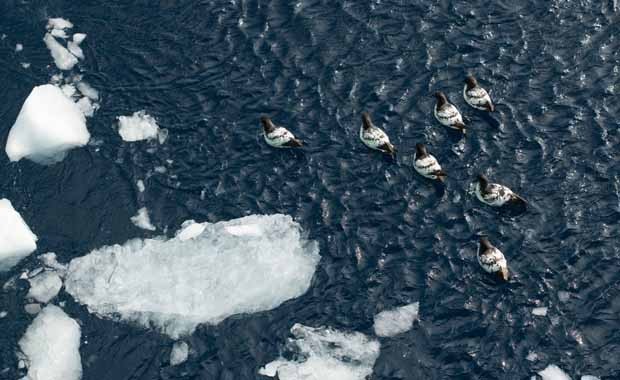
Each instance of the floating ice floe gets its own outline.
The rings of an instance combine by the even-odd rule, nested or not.
[[[28,368],[27,380],[80,380],[82,373],[81,360],[79,350],[81,333],[78,323],[66,315],[58,306],[48,305],[38,315],[27,329],[24,335],[19,342],[19,347],[23,355]]]
[[[138,180],[136,183],[136,185],[138,189],[139,192],[142,193],[145,191],[145,185],[143,181],[142,180]]]
[[[365,380],[372,373],[374,364],[380,353],[380,345],[378,341],[370,339],[363,334],[357,332],[347,333],[324,327],[318,328],[309,327],[296,323],[290,330],[294,338],[289,340],[288,345],[289,349],[295,353],[296,360],[287,360],[283,358],[271,362],[259,370],[259,374],[273,377],[277,374],[280,380]]]
[[[317,244],[302,237],[300,227],[291,217],[283,215],[260,216],[254,215],[226,222],[202,223],[204,231],[190,239],[184,240],[179,236],[174,238],[136,239],[121,245],[108,246],[93,251],[85,256],[71,260],[66,276],[65,289],[79,302],[87,306],[90,311],[104,317],[132,321],[144,327],[155,327],[175,339],[190,333],[201,323],[217,324],[231,315],[271,310],[286,301],[304,294],[308,289],[320,258]],[[231,234],[226,228],[253,225],[260,230],[259,234]]]
[[[557,366],[552,364],[548,366],[543,370],[537,373],[542,377],[542,380],[571,380],[571,378],[561,369]]]
[[[1,319],[7,316],[8,314],[9,313],[5,311],[1,311],[0,314],[0,319]]]
[[[144,110],[135,112],[132,116],[120,116],[117,118],[119,123],[119,129],[118,131],[121,137],[124,141],[131,142],[158,138],[159,127],[155,118],[147,114]]]
[[[78,58],[70,52],[70,51],[57,41],[55,37],[51,33],[46,33],[44,37],[44,41],[51,54],[56,66],[61,70],[71,70],[78,62]]]
[[[140,209],[139,208],[137,215],[131,217],[131,220],[134,225],[142,229],[153,231],[157,228],[151,224],[150,218],[148,212],[148,210],[144,207]]]
[[[532,309],[532,314],[538,316],[546,316],[547,314],[548,308],[546,307],[537,307]]]
[[[581,380],[600,380],[600,378],[590,375],[585,375],[581,377]]]
[[[61,18],[50,18],[48,19],[47,28],[48,30],[52,29],[61,30],[69,29],[73,28],[73,24],[68,20]]]
[[[90,135],[86,127],[84,116],[76,105],[57,87],[48,84],[35,87],[25,101],[17,118],[9,133],[6,148],[6,152],[11,161],[18,161],[24,157],[41,164],[48,164],[57,162],[62,160],[68,150],[86,145],[90,139]]]
[[[28,280],[30,283],[30,289],[27,295],[27,297],[42,303],[47,303],[57,295],[62,286],[62,281],[59,275],[52,271],[45,271]]]
[[[37,236],[32,232],[19,213],[13,207],[11,203],[8,199],[0,199],[0,272],[7,271],[15,265],[22,259],[37,249],[36,245]]]
[[[376,335],[383,337],[391,337],[411,329],[415,320],[418,318],[419,302],[411,304],[394,309],[381,312],[374,317],[374,330]]]
[[[170,357],[170,365],[173,366],[179,365],[187,360],[189,352],[189,348],[188,344],[182,341],[176,341],[173,346]]]
[[[15,49],[16,52],[21,52],[23,49],[23,45],[21,43],[17,43]]]

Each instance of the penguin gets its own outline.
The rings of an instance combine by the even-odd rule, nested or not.
[[[487,91],[483,88],[479,86],[476,79],[472,76],[468,76],[465,81],[465,85],[463,91],[463,96],[466,102],[472,107],[476,109],[490,112],[494,112],[495,108],[493,103]]]
[[[509,273],[506,259],[503,253],[489,242],[488,238],[483,236],[484,237],[480,237],[478,253],[477,255],[480,266],[487,272],[496,275],[500,280],[509,281]]]
[[[436,158],[432,155],[428,153],[426,148],[424,144],[418,143],[416,146],[416,152],[414,158],[414,167],[417,172],[421,175],[427,178],[434,179],[444,182],[447,175],[442,169]]]
[[[270,146],[278,148],[286,148],[301,147],[303,144],[303,142],[295,137],[292,133],[285,128],[277,126],[273,123],[269,117],[263,116],[260,119],[263,129],[264,139]]]
[[[378,150],[391,155],[395,155],[396,149],[392,143],[391,145],[388,135],[383,130],[373,125],[370,116],[367,112],[362,112],[362,125],[359,134],[361,141],[368,147],[372,149]]]
[[[478,177],[475,192],[478,199],[482,202],[491,206],[500,207],[509,204],[519,204],[523,206],[527,205],[527,201],[515,193],[509,188],[503,185],[488,182],[488,180],[484,175],[480,174]]]
[[[460,130],[464,135],[466,132],[466,127],[463,121],[461,114],[455,106],[448,102],[447,98],[443,92],[439,91],[435,93],[436,100],[436,104],[434,108],[434,115],[437,120],[443,125],[453,129]]]

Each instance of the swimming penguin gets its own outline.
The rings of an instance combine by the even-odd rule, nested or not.
[[[370,116],[367,112],[362,112],[362,125],[359,134],[361,140],[369,148],[381,151],[388,154],[393,155],[396,151],[395,147],[390,142],[388,135],[381,129],[373,125]]]
[[[263,129],[264,139],[270,146],[278,148],[284,148],[301,147],[303,144],[303,142],[295,137],[292,133],[285,128],[274,125],[270,118],[263,115],[260,119]]]
[[[492,206],[499,207],[509,203],[527,205],[526,201],[506,186],[494,183],[489,183],[488,180],[483,174],[478,175],[478,180],[475,191],[477,198],[484,203]]]
[[[414,158],[414,167],[417,172],[421,175],[427,178],[434,179],[444,182],[446,177],[446,173],[442,169],[436,158],[432,155],[428,153],[424,144],[418,143],[416,146],[416,152]]]
[[[435,93],[436,100],[437,100],[436,104],[434,108],[434,115],[437,120],[443,125],[453,129],[460,130],[464,135],[466,132],[466,128],[461,115],[457,108],[453,105],[449,103],[444,93],[439,91]]]
[[[466,102],[472,107],[476,109],[486,111],[493,112],[495,108],[491,99],[489,95],[485,89],[479,86],[476,79],[472,76],[468,76],[465,81],[465,85],[463,91],[463,96]]]
[[[477,256],[479,264],[486,272],[497,275],[501,279],[505,281],[509,281],[509,273],[506,259],[501,251],[490,243],[487,237],[480,237],[480,243]]]

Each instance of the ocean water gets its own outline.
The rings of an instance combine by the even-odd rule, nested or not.
[[[187,219],[215,222],[253,214],[290,214],[319,245],[322,258],[308,293],[271,311],[231,317],[216,326],[202,326],[187,340],[192,352],[187,362],[174,368],[167,365],[173,341],[156,332],[95,317],[62,290],[56,302],[82,325],[83,380],[223,379],[262,379],[257,370],[280,355],[293,323],[373,334],[373,318],[378,312],[419,301],[420,319],[409,332],[383,339],[371,379],[527,379],[550,364],[557,364],[574,379],[589,373],[605,380],[620,379],[620,175],[618,161],[620,99],[620,5],[615,1],[419,1],[249,0],[34,1],[2,0],[0,6],[0,78],[0,146],[4,147],[9,130],[32,86],[47,83],[57,70],[42,40],[48,17],[64,17],[75,24],[74,30],[89,34],[82,45],[86,59],[74,70],[100,92],[102,106],[87,123],[92,139],[89,146],[71,151],[64,161],[49,167],[26,161],[11,163],[0,153],[0,197],[9,198],[39,238],[37,253],[53,251],[63,263],[104,245],[122,243],[132,238],[171,234]],[[28,285],[21,280],[15,289],[0,290],[0,309],[9,312],[0,322],[0,378],[17,379],[24,373],[17,369],[16,344],[33,318],[23,311]],[[481,205],[471,193],[471,183],[480,171],[520,193],[530,202],[526,213],[511,213]],[[124,143],[118,134],[116,117],[144,109],[170,132],[166,142]],[[476,262],[477,236],[484,233],[505,253],[514,278],[500,286],[482,271]],[[433,92],[443,90],[469,120],[468,136],[463,139],[438,124],[432,116]],[[399,149],[395,160],[366,149],[359,140],[360,113],[367,110]],[[258,118],[265,113],[308,143],[300,150],[273,150],[263,142]],[[422,178],[411,168],[416,142],[425,142],[450,176],[443,188]],[[462,99],[463,78],[472,72],[494,97],[498,111],[490,115],[472,110]],[[129,219],[146,206],[157,232],[138,229]],[[0,278],[0,284],[37,264],[35,253]],[[534,307],[548,307],[547,316],[532,315]],[[138,192],[137,180],[144,180],[145,193]],[[525,359],[533,351],[538,360]]]

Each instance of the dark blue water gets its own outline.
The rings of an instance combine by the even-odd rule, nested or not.
[[[167,337],[129,325],[99,319],[61,292],[65,312],[82,323],[83,380],[222,379],[260,379],[257,369],[278,356],[293,322],[372,334],[373,317],[378,311],[420,300],[420,323],[407,333],[383,341],[372,379],[526,379],[553,362],[575,378],[590,373],[607,380],[620,378],[620,176],[619,172],[620,10],[614,1],[328,1],[182,0],[33,1],[2,0],[0,8],[0,70],[0,143],[1,147],[31,87],[47,82],[56,69],[42,40],[48,17],[65,17],[88,36],[82,47],[87,58],[77,69],[102,95],[101,107],[87,124],[96,144],[72,151],[63,162],[47,168],[25,160],[15,164],[0,154],[0,198],[9,198],[39,238],[38,253],[54,251],[63,263],[99,247],[153,234],[134,227],[129,218],[146,205],[157,228],[170,234],[186,219],[215,222],[252,214],[290,213],[320,245],[322,259],[309,292],[269,312],[230,318],[217,326],[201,326],[188,340],[195,353],[180,367],[167,366],[172,341]],[[18,379],[16,344],[33,318],[22,311],[28,283],[19,281],[17,289],[0,292],[0,308],[12,316],[0,320],[0,367],[10,369],[0,377]],[[482,206],[470,192],[470,183],[480,171],[520,192],[531,204],[526,213],[514,214]],[[143,108],[171,132],[166,143],[123,143],[115,130],[115,118]],[[514,277],[509,284],[497,286],[476,263],[477,235],[487,233],[506,255]],[[467,139],[460,139],[432,119],[432,92],[443,90],[470,120]],[[386,130],[400,151],[395,161],[364,148],[357,138],[361,111],[370,111],[376,124]],[[308,143],[301,151],[271,150],[261,139],[258,117],[270,114],[276,123],[287,126]],[[444,189],[418,176],[411,167],[415,142],[425,142],[450,176]],[[469,108],[461,98],[462,82],[467,73],[474,73],[495,98],[498,112],[489,116]],[[11,271],[0,275],[0,283],[37,264],[35,253]],[[531,315],[536,305],[550,308],[546,317]],[[144,178],[147,190],[139,194],[135,183]],[[531,350],[539,354],[537,362],[524,359]],[[570,292],[568,302],[559,300],[558,291]],[[13,52],[17,42],[24,44],[24,52]],[[153,171],[156,166],[166,166],[166,174]]]

